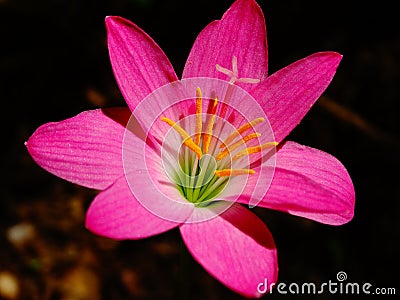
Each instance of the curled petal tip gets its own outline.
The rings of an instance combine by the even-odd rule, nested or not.
[[[105,17],[105,21],[107,28],[108,28],[114,25],[132,25],[132,23],[130,21],[119,16],[107,16]]]
[[[105,22],[107,23],[113,19],[114,18],[116,17],[112,16],[109,15],[105,17]]]

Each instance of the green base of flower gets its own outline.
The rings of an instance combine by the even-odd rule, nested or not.
[[[193,155],[186,153],[180,163],[180,170],[176,170],[175,181],[177,188],[180,192],[189,202],[193,203],[197,206],[206,206],[221,193],[228,181],[227,177],[221,178],[215,175],[215,172],[217,165],[215,158],[210,155],[203,155],[199,160]]]

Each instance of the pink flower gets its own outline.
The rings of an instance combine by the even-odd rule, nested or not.
[[[38,164],[49,172],[77,184],[102,191],[96,196],[87,213],[86,226],[95,233],[115,239],[138,239],[152,236],[179,226],[183,239],[194,258],[213,276],[234,291],[248,297],[262,296],[256,287],[267,278],[269,283],[276,282],[278,270],[276,248],[270,232],[262,221],[242,204],[256,205],[281,211],[331,225],[340,225],[352,220],[355,200],[353,184],[344,166],[331,155],[315,149],[283,140],[299,122],[330,83],[342,56],[333,52],[319,52],[296,62],[268,77],[266,31],[263,13],[254,0],[237,0],[219,21],[213,21],[198,36],[189,55],[180,82],[166,56],[154,41],[136,25],[120,17],[110,17],[106,19],[110,57],[116,80],[129,107],[87,111],[67,120],[43,125],[25,142],[29,152]]]

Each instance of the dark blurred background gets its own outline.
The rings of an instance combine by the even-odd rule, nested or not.
[[[95,236],[84,228],[84,214],[96,192],[66,182],[44,171],[32,161],[24,146],[24,142],[40,124],[72,117],[83,110],[125,105],[114,79],[108,57],[104,19],[108,15],[120,15],[133,21],[145,30],[163,49],[180,75],[193,41],[204,26],[214,19],[219,19],[233,1],[135,0],[99,1],[89,0],[0,0],[0,94],[3,114],[0,119],[2,131],[0,209],[0,299],[76,300],[153,299],[242,299],[215,280],[194,262],[182,245],[178,229],[144,240],[118,242]],[[395,287],[399,294],[399,223],[400,201],[399,174],[399,120],[400,46],[398,16],[394,1],[374,1],[370,3],[344,0],[328,1],[259,1],[267,21],[270,73],[314,52],[332,50],[344,55],[334,80],[322,97],[288,139],[329,152],[342,161],[352,177],[356,191],[355,219],[343,226],[334,227],[263,209],[253,209],[271,230],[278,248],[281,282],[321,282],[335,281],[337,272],[344,271],[348,277],[347,282],[370,283],[375,287]],[[276,293],[265,298],[322,299],[348,299],[350,295],[281,296]],[[180,261],[185,261],[189,265],[185,271]]]

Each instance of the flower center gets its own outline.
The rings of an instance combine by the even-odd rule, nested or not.
[[[170,126],[179,136],[181,140],[181,146],[178,152],[177,164],[173,168],[171,178],[179,191],[188,201],[198,206],[206,206],[216,199],[224,189],[231,177],[255,174],[255,170],[249,167],[249,156],[277,146],[277,142],[257,143],[261,133],[255,132],[254,127],[265,121],[264,118],[257,118],[235,129],[228,134],[222,129],[230,121],[223,119],[222,113],[225,103],[220,104],[220,112],[217,117],[217,109],[219,105],[218,98],[209,100],[207,114],[203,114],[203,98],[201,89],[197,86],[195,101],[196,111],[194,117],[195,126],[193,135],[188,134],[190,126],[181,125],[167,117],[163,116],[161,120]],[[249,147],[248,143],[257,144]]]

